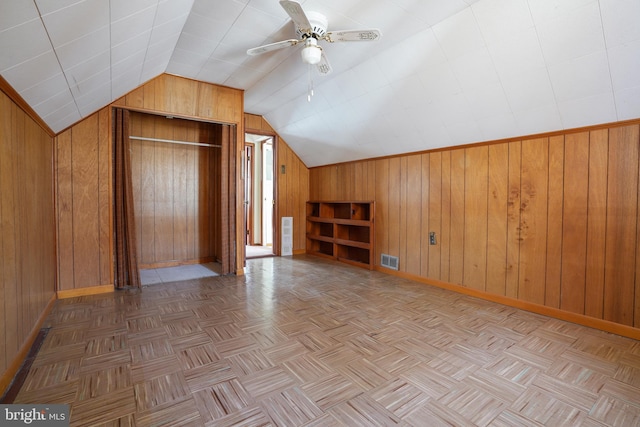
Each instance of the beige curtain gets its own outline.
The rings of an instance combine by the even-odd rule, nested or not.
[[[138,266],[133,199],[133,192],[131,176],[130,142],[129,135],[129,111],[121,109],[115,109],[113,123],[114,147],[114,184],[115,266],[115,289],[141,288]]]

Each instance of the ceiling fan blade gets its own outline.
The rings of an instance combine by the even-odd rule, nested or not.
[[[290,39],[282,41],[261,46],[253,48],[247,50],[247,55],[257,55],[276,50],[282,49],[291,46],[293,46],[300,42],[299,40],[295,39]]]
[[[312,26],[307,16],[299,3],[295,1],[287,0],[281,0],[279,3],[286,12],[291,18],[295,24],[298,29],[303,33],[312,33]]]
[[[327,75],[331,73],[332,72],[332,68],[330,64],[324,51],[323,49],[321,56],[321,60],[316,65],[318,70],[321,75]]]
[[[362,30],[345,30],[333,31],[326,33],[325,39],[331,42],[360,41],[375,41],[379,39],[382,35],[380,31],[376,29],[366,29]]]

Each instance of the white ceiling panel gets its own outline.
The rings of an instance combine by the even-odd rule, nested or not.
[[[474,51],[457,57],[451,61],[452,68],[460,85],[464,89],[471,89],[486,85],[493,84],[499,80],[495,65],[488,51],[484,46]]]
[[[40,55],[52,50],[47,34],[40,20],[36,19],[10,28],[1,32],[0,33],[0,72],[13,67]],[[7,3],[3,3],[4,8]]]
[[[101,74],[108,81],[110,77],[110,51],[106,50],[92,57],[87,58],[87,60],[74,67],[68,69],[65,73],[67,80],[73,84],[79,84],[85,82],[96,75]]]
[[[634,0],[600,0],[600,5],[605,36],[607,46],[610,48],[625,43],[640,40],[640,25],[637,24],[640,17],[640,1]]]
[[[20,93],[21,96],[32,106],[42,103],[60,92],[68,92],[70,89],[64,74],[60,73],[43,80]]]
[[[484,47],[485,45],[481,32],[471,8],[467,8],[462,11],[443,21],[433,26],[433,30],[447,58],[450,60],[457,58],[463,55],[470,54]]]
[[[514,116],[519,130],[516,135],[527,135],[563,129],[563,126],[557,104],[554,102],[546,105],[543,105],[526,110],[514,111]]]
[[[8,29],[25,23],[34,20],[41,20],[37,9],[35,5],[32,1],[17,1],[9,5],[7,1],[0,4],[0,32],[4,31]]]
[[[640,111],[640,85],[638,86],[614,92],[614,95],[616,104],[617,120],[630,120],[638,117],[638,111]]]
[[[109,3],[102,0],[84,0],[53,12],[43,14],[42,17],[53,46],[57,47],[71,42],[95,31],[95,29],[109,25],[110,15]],[[44,1],[39,1],[38,4],[42,5]]]
[[[587,97],[612,92],[610,75],[606,52],[603,51],[560,63],[549,67],[549,74],[556,98],[559,102]],[[589,70],[589,72],[584,72],[584,70]]]
[[[0,2],[0,73],[56,132],[61,130],[158,75],[165,72],[245,90],[245,111],[263,115],[308,166],[512,137],[640,117],[640,1],[632,0],[301,0],[303,10],[326,13],[330,30],[377,28],[384,34],[377,42],[331,43],[319,40],[334,70],[322,78],[312,66],[311,76],[315,95],[308,103],[309,67],[301,61],[300,45],[249,58],[246,49],[295,37],[294,25],[276,0],[25,0]]]
[[[548,66],[599,51],[605,48],[601,17],[599,11],[599,5],[597,1],[573,10],[571,14],[558,16],[542,22],[536,26],[542,49]]]
[[[529,27],[514,32],[505,38],[488,43],[487,48],[500,78],[513,78],[528,72],[530,70],[545,67],[545,62],[536,31],[534,27]]]
[[[147,40],[153,26],[156,13],[156,7],[149,7],[145,9],[114,22],[111,23],[111,37],[110,41],[112,45],[118,45],[127,42],[133,38],[137,37],[141,34],[147,34]]]
[[[555,103],[555,96],[548,72],[547,68],[539,68],[529,70],[513,77],[501,81],[504,91],[512,111],[525,111]]]
[[[61,74],[62,70],[52,49],[42,55],[36,56],[31,59],[21,63],[12,68],[5,70],[3,74],[5,79],[9,82],[16,91],[21,92],[46,79],[53,75]]]
[[[598,121],[607,122],[615,121],[616,114],[614,101],[612,93],[602,93],[596,95],[578,99],[572,99],[558,103],[558,107],[564,128],[572,128],[586,126],[590,125]]]
[[[473,13],[477,21],[485,43],[489,44],[510,38],[513,34],[534,26],[531,16],[527,0],[484,0],[473,4],[472,9]]]
[[[74,67],[82,63],[89,57],[95,56],[96,52],[101,52],[110,49],[110,32],[108,26],[104,26],[88,34],[62,46],[55,47],[55,51],[61,65],[64,70]]]
[[[638,86],[640,85],[640,77],[637,72],[640,68],[640,38],[638,40],[613,47],[608,52],[608,58],[613,87],[615,91]]]

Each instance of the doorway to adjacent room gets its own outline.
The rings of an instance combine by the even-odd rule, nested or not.
[[[274,256],[274,210],[275,206],[274,141],[274,136],[246,133],[245,138],[244,165],[244,177],[245,189],[244,212],[246,228],[245,247],[247,259],[270,256]]]

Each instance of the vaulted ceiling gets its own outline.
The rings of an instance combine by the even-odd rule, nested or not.
[[[384,34],[378,42],[322,43],[334,71],[323,77],[300,61],[300,45],[254,57],[246,56],[247,48],[296,37],[293,24],[277,0],[4,0],[0,4],[0,73],[56,133],[160,74],[168,73],[245,90],[245,111],[264,116],[308,166],[479,142],[630,119],[640,118],[640,0],[299,0],[305,10],[321,12],[329,19],[329,30],[376,28]],[[307,102],[310,75],[315,95]]]

